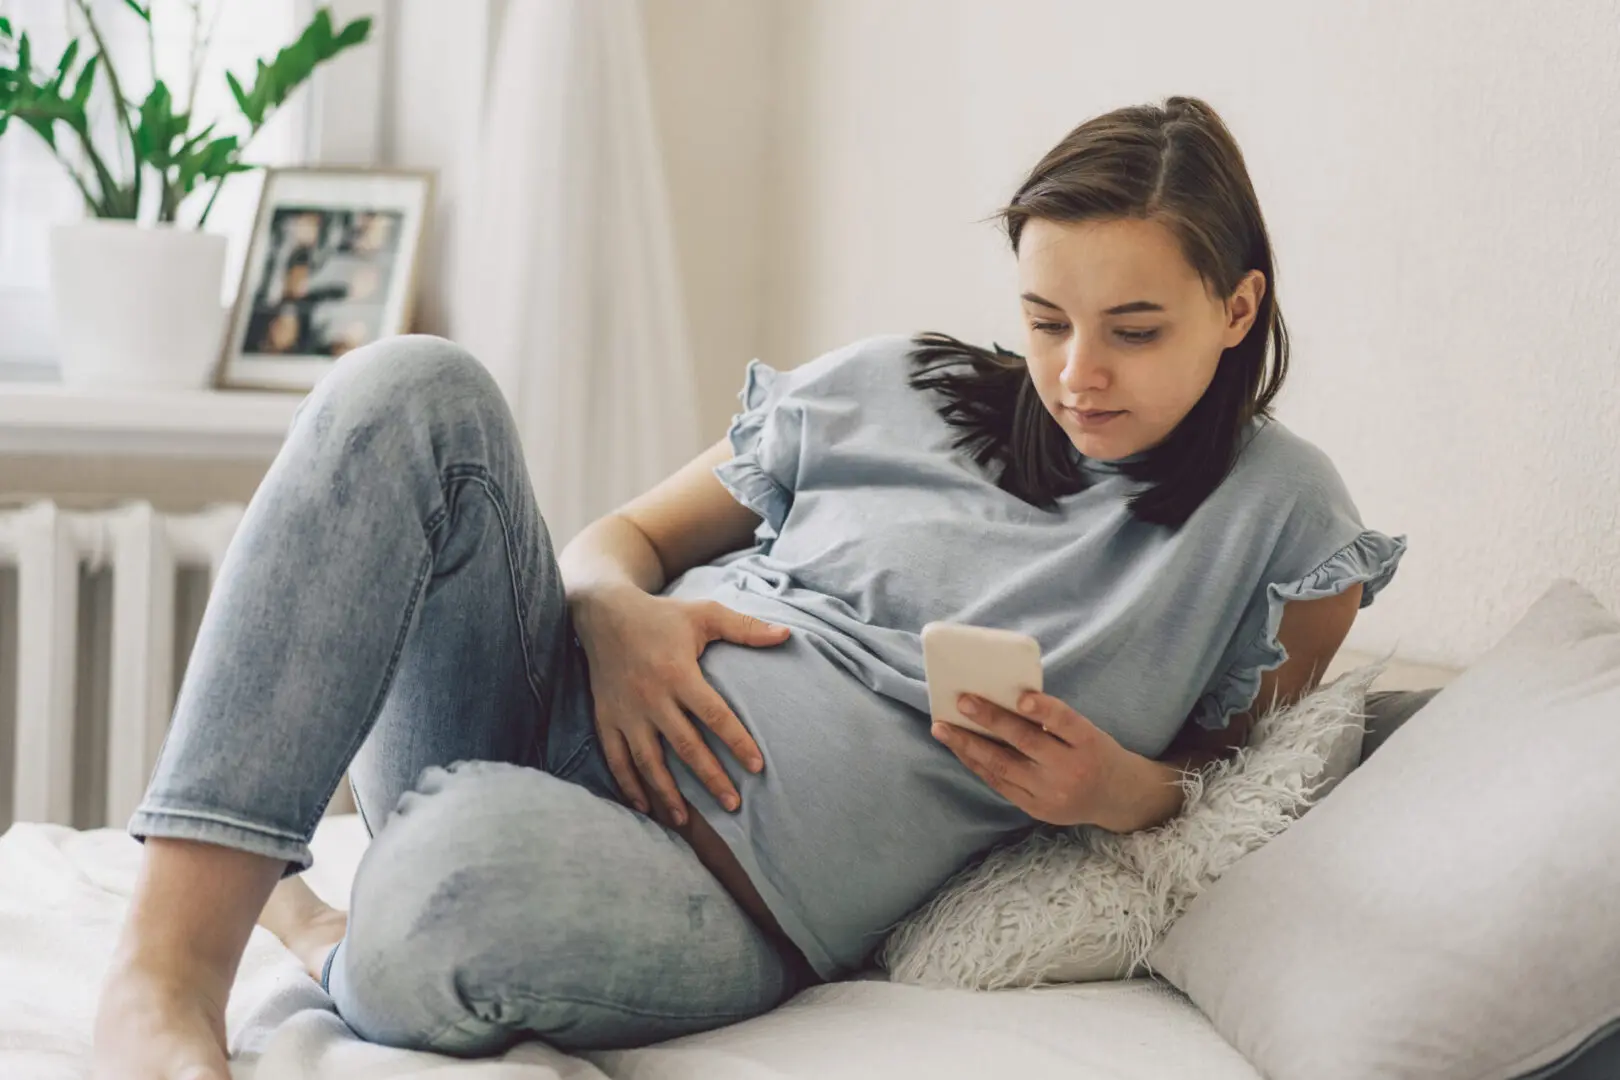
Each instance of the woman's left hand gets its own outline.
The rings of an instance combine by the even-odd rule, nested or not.
[[[1130,831],[1143,780],[1138,765],[1146,760],[1122,747],[1116,740],[1059,699],[1031,691],[1021,697],[1017,713],[973,695],[963,695],[958,705],[966,716],[1004,741],[1007,746],[961,727],[935,720],[931,733],[989,785],[1036,820],[1060,826],[1093,824],[1115,831]]]

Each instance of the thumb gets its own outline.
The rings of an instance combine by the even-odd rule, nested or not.
[[[710,640],[723,640],[746,646],[766,646],[778,644],[787,638],[789,632],[787,628],[766,622],[756,617],[741,613],[716,603],[709,619]]]

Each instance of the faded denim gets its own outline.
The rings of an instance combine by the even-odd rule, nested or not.
[[[568,1050],[636,1045],[721,1025],[769,1010],[810,979],[795,951],[761,932],[675,833],[622,805],[596,740],[585,658],[571,630],[555,555],[532,493],[511,415],[488,372],[461,349],[441,339],[406,336],[351,352],[301,406],[285,444],[248,508],[218,576],[150,789],[129,826],[134,836],[200,840],[288,861],[290,873],[310,865],[309,838],[346,768],[373,841],[354,881],[348,936],[328,960],[327,985],[340,1014],[363,1037],[383,1043],[466,1055],[492,1053],[532,1035]]]

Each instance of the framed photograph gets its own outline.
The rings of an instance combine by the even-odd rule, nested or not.
[[[308,391],[346,351],[384,337],[406,332],[411,320],[422,240],[432,202],[432,173],[352,168],[275,168],[267,171],[217,381],[221,387]]]

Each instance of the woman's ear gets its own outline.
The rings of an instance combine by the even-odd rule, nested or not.
[[[1251,270],[1242,278],[1225,304],[1227,326],[1223,334],[1223,348],[1230,348],[1243,341],[1253,324],[1266,289],[1266,279],[1260,270]]]

